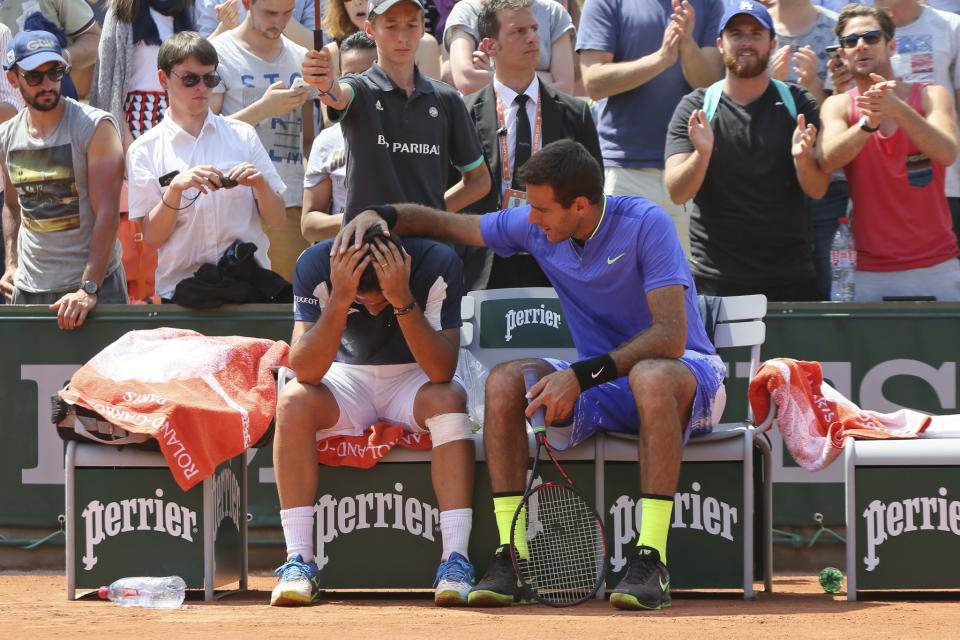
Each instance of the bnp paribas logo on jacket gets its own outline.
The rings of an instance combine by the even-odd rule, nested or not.
[[[506,300],[487,300],[482,303],[480,335],[480,346],[486,348],[528,348],[532,347],[557,348],[573,348],[573,342],[558,300],[554,298],[519,298]]]
[[[916,536],[925,531],[936,531],[948,533],[960,538],[960,500],[949,500],[946,487],[939,487],[936,496],[921,496],[885,503],[879,500],[872,500],[861,514],[866,526],[867,553],[862,560],[867,571],[874,571],[882,562],[877,550],[883,543],[904,535]],[[922,542],[918,539],[914,544]]]

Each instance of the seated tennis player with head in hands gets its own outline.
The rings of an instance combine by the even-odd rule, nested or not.
[[[454,216],[419,205],[378,206],[362,213],[341,232],[332,248],[337,254],[352,251],[369,226],[394,227],[398,233],[439,238],[466,245],[487,246],[503,258],[524,251],[534,257],[556,290],[580,358],[574,364],[549,358],[534,360],[542,377],[526,397],[521,365],[532,360],[511,361],[496,366],[487,379],[484,442],[501,545],[490,568],[467,598],[472,606],[501,606],[527,601],[530,594],[518,586],[509,546],[512,520],[523,491],[528,453],[524,418],[543,406],[548,426],[567,427],[571,447],[601,430],[639,434],[642,504],[642,524],[636,549],[610,601],[617,609],[659,609],[671,604],[666,546],[683,445],[692,433],[709,430],[723,412],[725,368],[706,334],[698,312],[695,287],[671,219],[663,209],[638,196],[604,196],[602,168],[581,144],[565,139],[545,146],[522,167],[521,180],[527,185],[528,205],[477,216]]]
[[[387,237],[376,227],[365,236],[359,247],[331,256],[332,239],[308,248],[298,258],[294,279],[294,324],[290,362],[298,378],[286,384],[278,397],[274,462],[288,560],[276,571],[280,579],[272,594],[271,605],[291,606],[315,603],[319,595],[320,577],[314,547],[314,506],[318,484],[316,439],[342,435],[359,435],[378,421],[397,422],[413,432],[429,432],[433,446],[431,468],[438,504],[443,553],[436,577],[435,603],[441,606],[463,605],[474,582],[474,570],[468,559],[475,449],[466,408],[466,393],[456,377],[463,275],[460,260],[450,247],[427,239]]]

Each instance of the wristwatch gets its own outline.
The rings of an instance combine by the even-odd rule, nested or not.
[[[869,126],[869,120],[867,116],[863,115],[859,121],[859,128],[864,131],[870,133],[875,132],[879,130],[879,126],[875,127]]]
[[[81,284],[81,289],[86,293],[90,295],[97,295],[101,286],[96,282],[92,280],[84,280]]]

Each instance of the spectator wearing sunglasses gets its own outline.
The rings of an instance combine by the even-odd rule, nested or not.
[[[141,219],[144,241],[159,250],[155,289],[163,301],[172,299],[177,283],[191,276],[203,263],[215,264],[234,241],[252,242],[257,248],[254,258],[260,267],[270,269],[269,241],[261,223],[280,228],[285,218],[282,194],[285,187],[252,125],[217,115],[209,109],[212,91],[220,82],[217,53],[212,44],[194,32],[181,32],[165,40],[158,53],[159,81],[167,92],[169,104],[163,121],[132,143],[127,154],[127,174],[130,185],[129,202],[131,220]]]
[[[6,253],[4,273],[0,282],[4,296],[14,304],[46,304],[57,313],[59,328],[71,330],[83,324],[90,311],[99,303],[127,303],[126,284],[117,240],[118,202],[123,173],[123,155],[117,123],[110,114],[61,96],[61,82],[69,69],[56,36],[46,31],[23,31],[17,34],[3,55],[8,83],[17,88],[27,107],[0,127],[0,153],[5,183],[3,226]]]
[[[960,96],[960,15],[947,11],[941,11],[937,5],[929,6],[917,0],[877,0],[876,6],[890,14],[896,29],[897,52],[892,59],[892,67],[897,78],[909,82],[923,82],[941,85],[956,97]],[[960,158],[946,170],[945,190],[952,217],[952,223],[955,234],[960,234]]]
[[[960,301],[960,267],[958,249],[945,194],[945,173],[957,156],[958,135],[953,97],[944,86],[898,79],[891,61],[897,50],[894,23],[888,13],[873,7],[850,5],[838,17],[837,34],[842,45],[841,54],[856,83],[848,92],[829,97],[822,106],[821,165],[826,171],[844,167],[853,204],[853,229],[858,255],[855,289],[856,301],[880,301],[886,296],[932,296],[945,301]]]

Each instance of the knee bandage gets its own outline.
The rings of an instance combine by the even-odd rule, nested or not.
[[[450,442],[472,438],[472,431],[468,415],[464,413],[447,413],[431,417],[425,420],[426,427],[430,433],[433,447],[435,448]]]

